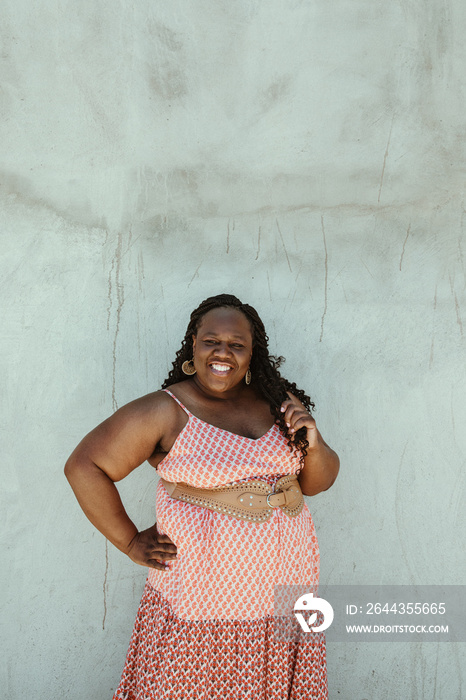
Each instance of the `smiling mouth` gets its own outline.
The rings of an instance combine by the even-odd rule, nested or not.
[[[212,363],[211,362],[210,367],[214,374],[216,374],[220,376],[225,376],[234,369],[229,365],[221,363]]]

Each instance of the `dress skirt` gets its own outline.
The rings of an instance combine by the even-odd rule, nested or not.
[[[322,636],[303,635],[299,642],[273,641],[273,616],[251,620],[181,620],[174,614],[167,601],[147,581],[137,614],[122,677],[112,700],[326,700],[328,696],[325,643]]]

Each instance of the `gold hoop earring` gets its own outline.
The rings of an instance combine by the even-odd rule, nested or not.
[[[252,375],[251,376],[251,371],[248,367],[248,369],[245,375],[245,381],[246,385],[249,385],[251,381]]]
[[[184,374],[189,375],[193,375],[197,372],[194,366],[194,359],[190,360],[192,361],[185,361],[182,365],[182,370]]]

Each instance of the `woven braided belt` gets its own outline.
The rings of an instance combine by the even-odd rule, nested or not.
[[[162,484],[171,498],[198,506],[242,520],[256,522],[263,522],[269,519],[274,509],[278,507],[290,517],[296,517],[302,510],[304,503],[303,495],[296,474],[280,477],[273,488],[264,481],[252,480],[240,484],[206,489],[193,487],[184,483],[169,482],[161,477]]]

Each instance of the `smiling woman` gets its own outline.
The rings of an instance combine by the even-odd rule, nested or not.
[[[192,313],[186,334],[163,389],[126,405],[86,436],[70,457],[64,470],[86,515],[106,537],[137,564],[150,567],[122,676],[113,700],[217,699],[264,700],[328,698],[324,640],[277,641],[273,635],[273,598],[275,584],[318,585],[319,551],[312,518],[303,498],[331,487],[340,467],[337,455],[323,440],[309,411],[314,406],[307,394],[279,375],[280,359],[269,355],[267,334],[256,311],[233,296],[221,295],[207,299]],[[156,496],[157,523],[140,533],[126,514],[114,484],[146,460],[160,473]]]
[[[252,334],[250,324],[244,315],[236,309],[224,308],[217,308],[207,313],[203,318],[198,329],[197,335],[193,337],[193,354],[196,358],[196,363],[192,363],[197,374],[197,385],[201,384],[204,379],[205,386],[215,381],[215,387],[224,392],[233,387],[245,376],[248,370],[252,355]]]

